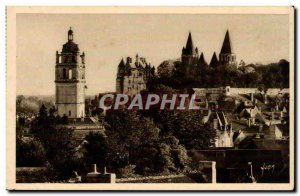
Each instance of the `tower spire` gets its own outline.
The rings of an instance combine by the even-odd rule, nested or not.
[[[221,52],[219,53],[224,54],[230,54],[232,53],[231,48],[231,43],[228,29],[227,29],[223,43],[221,50]]]
[[[192,39],[191,31],[189,31],[189,34],[188,39],[186,45],[186,49],[185,47],[186,54],[193,54],[194,50],[194,47]]]
[[[217,58],[216,52],[215,51],[210,62],[210,66],[213,67],[217,67],[219,63],[218,59]]]

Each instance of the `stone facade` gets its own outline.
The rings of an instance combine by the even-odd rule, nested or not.
[[[62,116],[66,115],[70,118],[80,118],[85,117],[85,61],[85,56],[84,51],[81,55],[77,44],[73,43],[73,32],[70,27],[70,29],[68,32],[68,41],[63,46],[62,53],[56,52],[56,67],[55,72],[56,94],[56,106],[58,115]]]
[[[116,81],[116,92],[119,93],[123,93],[128,95],[131,96],[139,93],[146,88],[147,81],[153,76],[155,75],[155,70],[154,66],[151,66],[151,64],[147,62],[145,58],[137,56],[136,54],[136,58],[134,63],[131,57],[127,57],[126,62],[122,59],[118,66],[117,78]]]

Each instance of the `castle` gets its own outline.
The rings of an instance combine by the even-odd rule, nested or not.
[[[208,66],[214,68],[221,66],[231,67],[236,68],[237,66],[236,57],[234,53],[232,51],[231,42],[229,34],[229,31],[227,30],[220,53],[219,54],[219,60],[218,58],[215,51],[214,53],[209,64],[205,61],[203,51],[199,57],[199,52],[198,48],[194,46],[191,33],[190,31],[189,34],[186,45],[182,50],[181,60],[183,65],[185,69],[186,74],[189,74],[194,72],[195,67],[206,67]]]
[[[134,64],[132,61],[132,58],[128,56],[125,63],[123,59],[119,63],[118,67],[116,83],[116,92],[118,93],[122,93],[126,94],[130,96],[140,93],[142,90],[146,89],[146,85],[148,80],[155,75],[155,67],[148,63],[145,58],[141,57],[140,58],[137,53]]]
[[[56,50],[56,64],[55,73],[56,95],[56,104],[57,112],[60,117],[65,115],[69,118],[85,118],[85,82],[86,84],[85,75],[85,56],[84,52],[80,54],[79,48],[77,44],[73,42],[73,32],[71,28],[68,32],[68,40],[63,46],[61,53]]]

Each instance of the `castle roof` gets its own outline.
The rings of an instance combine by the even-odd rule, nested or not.
[[[219,61],[218,61],[216,53],[214,51],[214,53],[210,62],[210,66],[213,67],[217,67],[219,63]]]
[[[221,50],[220,54],[221,53],[224,54],[228,54],[232,53],[231,48],[231,44],[230,40],[229,31],[227,30],[223,43]]]
[[[205,60],[203,52],[202,52],[198,61],[198,64],[201,66],[207,66],[208,65],[206,61]]]
[[[141,57],[139,57],[135,63],[136,67],[139,68],[146,68],[146,67],[148,64],[145,58]]]
[[[118,66],[119,67],[125,67],[125,64],[123,58],[122,58]]]

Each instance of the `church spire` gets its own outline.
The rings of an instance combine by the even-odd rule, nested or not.
[[[230,40],[229,31],[227,30],[223,43],[221,50],[221,52],[219,53],[224,54],[230,54],[232,53],[231,48],[231,44]]]
[[[192,39],[191,32],[189,32],[189,34],[185,49],[185,53],[187,54],[191,54],[189,55],[193,54],[194,51],[194,47]]]
[[[214,53],[210,62],[210,66],[213,67],[217,67],[219,65],[219,61],[218,61],[216,53],[214,51]]]

